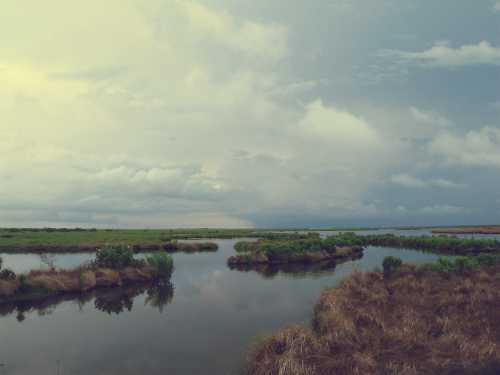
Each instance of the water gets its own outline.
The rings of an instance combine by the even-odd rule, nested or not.
[[[314,304],[323,288],[335,285],[355,269],[368,270],[381,266],[383,258],[388,255],[400,256],[406,262],[420,263],[436,260],[436,255],[409,250],[368,247],[362,259],[341,264],[334,269],[299,270],[295,269],[265,270],[262,274],[254,271],[244,272],[228,269],[225,259],[234,254],[233,245],[239,240],[217,240],[220,250],[216,253],[174,254],[175,271],[172,279],[173,289],[169,286],[159,289],[146,286],[94,292],[77,299],[71,296],[45,301],[42,305],[32,306],[28,304],[0,306],[0,364],[0,374],[24,375],[45,374],[73,375],[182,374],[224,375],[238,373],[248,348],[257,335],[272,332],[290,324],[309,322]],[[6,267],[24,271],[46,264],[35,254],[3,255]],[[92,258],[92,254],[66,254],[52,256],[50,260],[55,266],[74,267]]]

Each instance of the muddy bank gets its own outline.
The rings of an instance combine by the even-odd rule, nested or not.
[[[119,287],[141,283],[146,283],[155,281],[159,279],[159,275],[156,267],[146,266],[140,267],[127,267],[122,269],[100,268],[81,268],[73,270],[64,270],[32,271],[26,275],[21,275],[8,280],[0,280],[0,304],[8,302],[22,301],[39,299],[57,295],[85,293],[98,288],[102,288]]]
[[[75,253],[95,252],[101,248],[101,245],[84,244],[78,245],[58,245],[36,244],[31,244],[27,245],[0,245],[0,253],[12,254],[15,253]],[[188,253],[205,252],[216,252],[219,246],[215,243],[209,242],[197,243],[186,243],[168,242],[161,244],[137,244],[131,245],[131,247],[135,253],[150,252],[165,251],[169,253],[182,252]]]
[[[386,277],[381,273],[356,273],[347,279],[338,287],[324,292],[315,308],[311,327],[295,326],[283,330],[257,344],[249,356],[246,375],[286,374],[291,375],[357,374],[391,375],[402,374],[500,374],[500,277],[500,266],[496,265],[457,273],[427,271],[413,267],[406,267],[396,274]]]
[[[432,230],[432,233],[437,234],[500,234],[500,226],[485,226],[483,227],[469,227],[447,228],[440,228]]]
[[[252,265],[271,264],[269,265],[296,263],[301,264],[328,263],[333,263],[358,258],[362,256],[363,252],[363,248],[358,245],[353,247],[339,247],[332,251],[321,250],[313,251],[291,251],[269,252],[258,250],[236,255],[229,258],[227,262],[230,267]]]

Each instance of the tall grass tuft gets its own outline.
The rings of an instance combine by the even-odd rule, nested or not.
[[[171,256],[167,254],[163,253],[154,253],[146,258],[146,263],[150,266],[154,267],[157,271],[158,276],[162,279],[169,279],[173,272],[173,260]]]

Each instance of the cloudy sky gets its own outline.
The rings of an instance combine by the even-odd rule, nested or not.
[[[57,0],[2,0],[0,6],[0,226],[61,226],[123,227],[381,225],[500,223],[500,2],[492,0],[133,0],[79,1]]]

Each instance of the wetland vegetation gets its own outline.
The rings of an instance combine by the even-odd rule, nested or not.
[[[41,253],[76,252],[92,252],[103,246],[109,245],[113,246],[122,245],[132,246],[135,252],[146,252],[164,250],[171,252],[192,252],[217,251],[217,246],[214,242],[200,243],[185,243],[178,240],[228,238],[298,239],[319,236],[319,233],[285,232],[268,230],[250,229],[193,229],[137,230],[62,228],[5,228],[0,230],[0,252],[9,253],[20,253],[24,252]]]
[[[0,240],[20,244],[20,253],[4,255],[5,267],[13,267],[16,273],[0,266],[0,294],[6,295],[6,285],[28,285],[17,289],[8,297],[0,297],[0,317],[12,317],[11,327],[36,314],[42,316],[58,310],[57,325],[66,324],[73,329],[75,316],[63,311],[82,307],[77,326],[82,343],[92,343],[111,353],[115,347],[107,342],[95,344],[94,336],[86,332],[100,322],[102,331],[132,345],[138,332],[132,326],[147,330],[158,348],[170,348],[151,355],[151,348],[133,347],[148,361],[152,358],[169,358],[156,366],[168,372],[172,363],[180,370],[174,373],[237,373],[252,337],[265,330],[274,330],[310,318],[311,303],[323,288],[341,283],[341,287],[325,291],[314,311],[312,327],[294,326],[260,342],[251,352],[246,370],[252,375],[283,373],[289,375],[347,373],[400,374],[469,372],[496,369],[494,340],[484,333],[472,333],[480,324],[461,322],[457,312],[460,304],[466,311],[462,319],[486,321],[485,329],[490,330],[493,311],[498,311],[498,285],[500,266],[496,255],[498,241],[490,239],[475,239],[435,236],[366,235],[347,233],[324,237],[306,232],[276,233],[268,231],[226,230],[226,235],[244,234],[253,240],[244,241],[215,239],[213,245],[202,236],[189,238],[195,242],[189,243],[163,235],[170,232],[178,235],[213,234],[212,230],[136,231],[64,230],[4,231],[15,235]],[[90,238],[101,250],[93,254],[21,254],[24,245],[36,246],[36,241],[41,240],[43,246],[88,246]],[[224,364],[212,362],[215,355],[208,347],[215,337],[235,359]],[[14,359],[20,347],[10,348],[6,343],[2,349],[11,364],[22,365],[22,358]],[[454,255],[423,266],[407,266],[403,261],[427,262],[438,258],[433,252]],[[189,364],[174,359],[189,351],[201,362]],[[175,326],[167,324],[155,310],[161,311],[169,304],[166,318],[176,322]],[[342,298],[338,310],[331,310],[339,292]],[[198,324],[200,313],[204,316],[211,328]],[[193,256],[179,253],[181,248],[186,252],[209,251]],[[43,331],[50,318],[34,325]],[[93,353],[82,353],[86,360],[100,357]],[[413,349],[418,355],[417,366],[409,355]],[[91,371],[84,361],[79,361],[76,367]],[[471,347],[453,349],[460,340]],[[437,296],[436,308],[427,304],[432,297]],[[38,267],[38,256],[46,271],[32,270]],[[416,329],[419,336],[414,340],[404,334],[413,335]],[[172,282],[173,259],[176,265],[175,278]],[[479,304],[485,305],[486,312],[476,310]],[[172,301],[174,282],[176,286],[176,301]],[[472,297],[477,306],[463,301]],[[331,337],[345,334],[346,340]],[[124,371],[126,363],[115,365]],[[249,323],[242,329],[241,318]],[[442,360],[444,364],[437,366],[434,360]],[[368,272],[362,273],[354,271],[357,267]],[[80,267],[72,268],[83,262],[90,262]],[[480,343],[487,349],[476,349]],[[142,320],[147,313],[148,323]],[[426,323],[432,332],[425,331]],[[106,314],[92,314],[93,310]],[[434,337],[437,341],[426,345]]]
[[[84,293],[97,288],[106,287],[118,287],[138,283],[158,282],[162,283],[169,282],[173,271],[173,261],[170,255],[163,253],[155,253],[143,259],[135,259],[133,250],[129,247],[107,247],[97,251],[95,260],[89,263],[70,270],[64,270],[52,268],[48,270],[32,270],[27,274],[16,275],[13,271],[5,269],[0,271],[0,303],[12,301],[22,301],[38,299],[53,295],[72,293]]]
[[[471,255],[483,253],[493,253],[500,252],[500,243],[497,239],[483,238],[466,238],[450,236],[399,236],[392,234],[360,235],[351,232],[348,232],[329,237],[325,240],[332,246],[375,246],[399,248],[406,248],[439,253],[459,255]]]
[[[384,272],[355,272],[337,287],[324,291],[315,307],[311,326],[291,326],[255,344],[248,359],[247,375],[260,375],[283,374],[291,375],[324,374],[485,374],[499,374],[500,367],[500,258],[493,256],[463,257],[453,260],[442,258],[436,263],[420,266],[404,265],[396,258],[384,260]]]
[[[307,238],[309,239],[287,240],[260,240],[256,242],[240,242],[235,245],[235,249],[238,254],[229,258],[228,261],[229,266],[264,264],[308,263],[333,262],[357,258],[362,256],[363,248],[360,246],[338,246],[330,241],[329,238],[324,239],[318,238]]]

